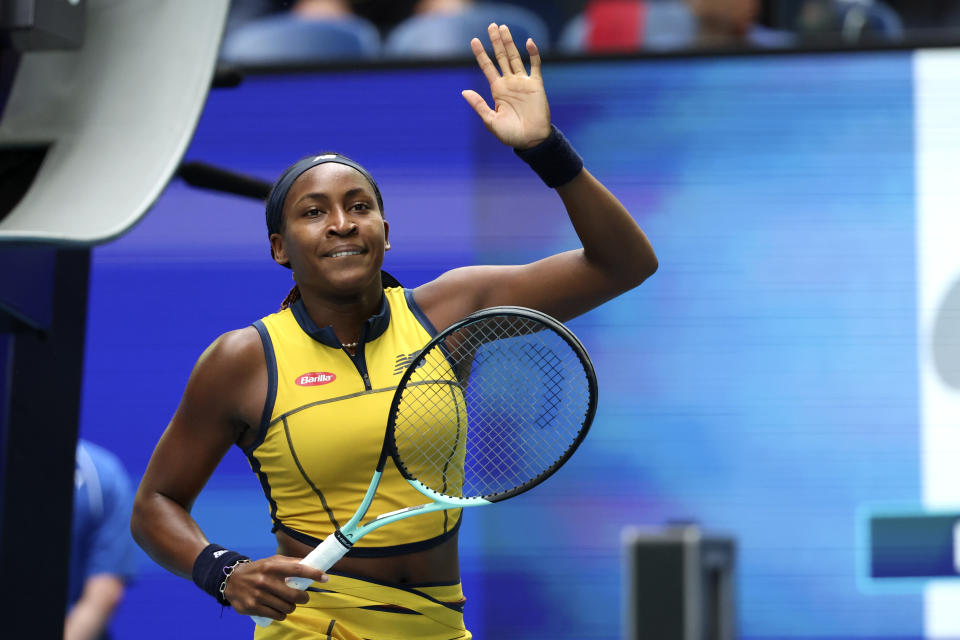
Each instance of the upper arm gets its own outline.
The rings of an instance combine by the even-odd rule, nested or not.
[[[190,376],[180,403],[154,451],[138,490],[137,501],[160,494],[176,502],[189,512],[195,499],[222,458],[244,432],[257,426],[266,393],[267,379],[263,348],[256,330],[250,327],[222,335],[201,355]]]
[[[416,301],[439,330],[474,311],[492,306],[511,305],[534,308],[565,322],[640,284],[657,269],[657,260],[649,241],[637,223],[619,201],[598,181],[584,169],[574,180],[559,188],[558,192],[583,248],[555,254],[525,265],[465,267],[451,271],[415,290]]]
[[[476,310],[501,305],[523,306],[539,310],[564,322],[583,313],[622,293],[623,288],[610,286],[609,277],[585,258],[582,250],[574,250],[551,256],[526,265],[484,265],[463,267],[449,271],[438,278],[417,288],[415,294],[418,303],[439,331]]]

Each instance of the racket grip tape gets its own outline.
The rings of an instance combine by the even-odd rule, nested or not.
[[[339,530],[332,535],[325,538],[323,542],[312,550],[307,556],[300,560],[300,563],[322,571],[326,571],[345,555],[353,545]],[[299,577],[288,577],[285,581],[288,586],[300,590],[305,590],[314,582],[312,579]],[[272,623],[274,619],[258,616],[251,616],[258,626],[265,627]]]

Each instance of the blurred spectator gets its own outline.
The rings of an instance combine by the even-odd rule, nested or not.
[[[246,23],[273,13],[286,10],[289,6],[289,0],[231,0],[225,28],[225,33],[230,33]]]
[[[109,621],[124,595],[127,584],[133,575],[135,566],[134,544],[129,527],[132,505],[132,490],[131,483],[120,461],[111,452],[81,439],[77,445],[69,579],[68,606],[64,636],[65,640],[83,640],[106,639]]]
[[[561,33],[558,44],[559,48],[570,53],[597,53],[634,51],[639,49],[658,50],[673,50],[686,48],[696,41],[697,29],[696,19],[683,2],[648,2],[633,0],[588,1],[584,12],[574,17]]]
[[[384,55],[395,58],[467,57],[472,55],[468,43],[472,37],[485,37],[489,23],[505,24],[510,28],[512,36],[521,50],[527,38],[532,37],[540,50],[545,51],[549,46],[549,33],[545,23],[537,14],[524,8],[506,3],[476,2],[469,0],[422,0],[414,6],[413,15],[397,24],[385,38]]]
[[[765,47],[784,47],[793,44],[793,35],[787,32],[768,29],[757,22],[760,11],[760,0],[590,0],[583,13],[572,19],[562,33],[559,44],[566,52],[624,52],[638,50],[678,50],[694,48],[715,48],[748,46]]]
[[[960,2],[958,2],[949,9],[935,25],[953,31],[960,29]]]
[[[932,38],[957,37],[960,26],[960,0],[884,0],[885,4],[891,9],[897,13],[902,24],[905,38],[911,39],[928,37]]]
[[[697,47],[738,47],[739,46],[766,47],[788,46],[794,42],[789,32],[775,31],[764,27],[758,23],[761,8],[759,0],[687,0],[687,4],[696,18],[698,26]]]
[[[244,22],[226,33],[220,56],[223,61],[244,66],[265,66],[304,65],[334,61],[374,59],[380,55],[381,43],[379,31],[371,22],[355,14],[349,0],[296,0],[288,11],[270,14]]]
[[[846,44],[872,42],[895,42],[903,39],[904,31],[902,22],[897,12],[888,5],[877,0],[804,0],[799,9],[795,26],[795,30],[803,42],[824,42],[829,43],[838,41]]]
[[[353,0],[353,6],[355,13],[369,20],[376,25],[382,36],[386,34],[400,22],[410,17],[414,12],[416,6],[420,0]]]

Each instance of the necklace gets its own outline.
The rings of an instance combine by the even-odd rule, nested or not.
[[[354,342],[350,343],[342,343],[342,347],[345,348],[353,348],[357,347],[359,343],[357,342]]]

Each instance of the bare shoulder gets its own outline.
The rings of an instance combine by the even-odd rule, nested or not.
[[[161,494],[188,509],[221,459],[233,445],[243,446],[252,440],[260,420],[267,391],[266,367],[258,332],[252,326],[222,334],[207,347],[198,359],[187,381],[182,397],[163,435],[157,445],[140,486],[140,496]]]
[[[191,373],[182,398],[173,420],[172,425],[188,425],[191,431],[208,427],[215,433],[229,434],[233,441],[252,426],[258,424],[267,392],[267,375],[263,347],[258,333],[254,327],[247,327],[225,333],[211,343],[198,359]]]
[[[437,329],[441,331],[463,317],[480,308],[484,297],[483,283],[491,275],[489,266],[468,266],[454,269],[446,272],[437,278],[414,289],[414,297],[423,312]]]
[[[255,367],[264,363],[264,350],[259,334],[254,327],[249,326],[222,334],[207,347],[198,360],[195,370],[206,369],[217,371],[225,369],[236,373],[238,367],[244,370]]]

